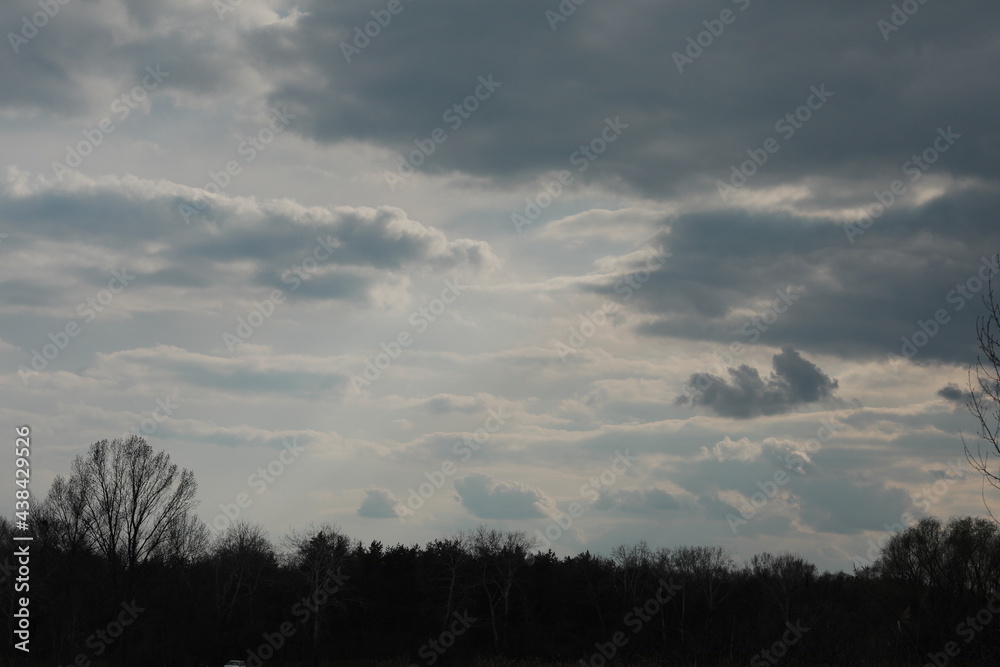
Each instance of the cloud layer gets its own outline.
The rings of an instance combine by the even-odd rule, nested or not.
[[[244,515],[279,535],[288,525],[337,520],[353,538],[420,543],[484,522],[536,534],[577,503],[586,509],[550,546],[561,555],[647,538],[660,544],[723,544],[744,555],[781,546],[832,568],[852,569],[852,558],[907,510],[947,515],[982,512],[980,488],[960,472],[962,434],[976,431],[964,407],[968,365],[977,358],[976,321],[1000,264],[996,58],[997,5],[974,0],[925,4],[896,26],[890,5],[777,1],[575,3],[520,0],[476,7],[456,0],[405,2],[388,18],[369,2],[247,0],[222,7],[197,0],[92,0],[62,4],[42,21],[35,0],[15,0],[0,8],[7,45],[0,53],[3,173],[0,183],[1,412],[11,424],[31,423],[42,442],[32,462],[38,493],[94,440],[137,431],[197,474],[207,519],[244,491],[255,499]],[[274,463],[288,437],[305,448],[258,495],[246,480]],[[628,450],[636,464],[611,476],[616,454]],[[412,495],[433,477],[434,493]]]

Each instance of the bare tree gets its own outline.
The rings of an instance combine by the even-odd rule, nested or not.
[[[347,559],[352,547],[350,539],[342,532],[338,526],[326,523],[318,527],[311,525],[303,532],[293,530],[285,538],[285,546],[291,550],[288,556],[291,566],[303,574],[314,596],[326,584],[329,578],[335,576],[335,572]],[[313,655],[316,656],[321,628],[321,612],[312,614]]]
[[[1000,527],[995,523],[980,517],[961,517],[951,519],[947,526],[947,538],[944,546],[948,565],[948,586],[953,589],[967,590],[980,599],[986,599],[1000,590]]]
[[[977,318],[977,337],[980,353],[974,366],[969,370],[969,395],[967,407],[980,424],[978,434],[981,439],[974,454],[963,438],[964,449],[968,462],[982,475],[984,482],[983,501],[990,516],[995,522],[1000,523],[990,508],[985,496],[985,484],[989,483],[993,488],[1000,489],[1000,466],[990,462],[990,455],[1000,456],[1000,306],[994,297],[991,278],[987,293],[983,298],[987,313]]]
[[[14,550],[15,525],[4,515],[0,515],[0,546],[3,550],[0,562],[0,608],[2,612],[4,631],[8,637],[14,636],[13,632],[16,628],[15,609],[15,601],[16,597],[14,583],[10,580],[16,569],[16,559],[11,556]]]
[[[59,475],[54,480],[44,501],[37,506],[33,513],[33,523],[36,543],[39,547],[45,545],[61,556],[58,560],[62,572],[55,579],[61,603],[59,619],[60,632],[66,645],[71,645],[70,637],[76,637],[87,604],[80,604],[80,592],[86,572],[87,562],[92,551],[88,541],[87,528],[84,513],[87,500],[79,477],[67,479]]]
[[[442,622],[442,629],[446,629],[455,610],[456,600],[460,595],[463,572],[471,561],[471,538],[463,531],[459,531],[456,535],[435,540],[427,545],[427,552],[434,554],[434,562],[440,565],[442,571],[441,581],[448,589],[444,615]]]
[[[614,562],[614,581],[626,604],[636,604],[646,593],[646,589],[650,582],[655,560],[655,556],[644,539],[634,543],[615,547],[612,552],[612,558]]]
[[[78,477],[72,477],[68,480],[59,474],[53,481],[45,501],[35,511],[35,523],[49,533],[50,538],[57,547],[73,556],[87,548],[87,538],[85,512],[87,500],[82,480]]]
[[[701,641],[705,641],[709,634],[709,626],[719,605],[730,595],[733,589],[727,586],[732,577],[735,565],[732,555],[725,547],[691,546],[682,546],[673,550],[671,558],[671,569],[678,574],[685,584],[681,592],[682,622],[686,615],[689,583],[701,591],[705,605],[705,609]]]
[[[532,549],[536,546],[536,540],[522,531],[510,531],[504,532],[489,528],[484,524],[479,524],[470,537],[472,551],[481,567],[480,583],[485,591],[490,612],[491,626],[495,648],[504,649],[507,641],[507,625],[511,596],[518,572],[533,561]],[[502,610],[502,639],[497,624],[496,611],[499,606]]]
[[[190,514],[180,517],[169,527],[164,547],[162,552],[167,561],[174,566],[182,566],[198,562],[207,556],[211,539],[207,525],[201,518],[194,514]]]
[[[791,615],[792,604],[795,593],[814,580],[817,573],[814,565],[795,555],[785,552],[776,555],[766,552],[753,556],[746,570],[761,584],[764,595],[778,608],[782,621],[786,623],[792,620]]]
[[[248,610],[245,622],[252,622],[256,596],[269,570],[277,570],[277,555],[262,526],[241,520],[230,526],[224,534],[218,538],[211,550],[213,572],[215,583],[215,601],[217,615],[228,630],[233,624],[233,614],[238,609]]]
[[[981,599],[985,599],[1000,589],[1000,575],[996,572],[1000,559],[1000,528],[986,519],[969,517],[953,518],[944,526],[936,517],[925,517],[916,524],[892,536],[873,567],[875,573],[885,578],[903,582],[919,587],[944,591],[951,593],[966,591]]]
[[[195,495],[197,487],[192,471],[178,469],[165,452],[154,453],[152,447],[140,436],[132,436],[126,439],[102,440],[93,444],[86,455],[78,455],[72,463],[72,474],[66,485],[61,504],[72,519],[78,509],[77,502],[82,498],[82,519],[88,542],[107,562],[116,595],[121,594],[123,584],[131,585],[136,569],[152,560],[163,556],[173,532],[185,524],[196,504]]]
[[[924,517],[916,524],[901,532],[893,534],[872,567],[873,574],[887,579],[907,583],[916,588],[940,588],[946,584],[945,546],[946,532],[939,519],[932,517]]]

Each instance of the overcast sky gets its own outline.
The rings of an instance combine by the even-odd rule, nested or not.
[[[964,463],[960,431],[974,439],[976,425],[963,406],[984,282],[997,271],[1000,138],[997,124],[1000,5],[984,0],[941,2],[663,1],[255,0],[14,0],[1,7],[0,100],[3,180],[0,186],[0,384],[5,424],[33,427],[33,492],[40,497],[91,443],[135,431],[197,475],[201,518],[219,530],[234,516],[259,522],[277,539],[289,529],[330,520],[355,539],[418,544],[481,523],[546,536],[539,545],[564,555],[645,539],[653,546],[724,545],[741,556],[789,549],[828,569],[849,571],[903,516],[983,514],[980,481]]]

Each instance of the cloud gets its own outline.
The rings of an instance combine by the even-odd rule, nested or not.
[[[854,461],[855,471],[842,463],[843,452],[793,441],[768,438],[756,443],[744,437],[735,442],[727,437],[712,448],[704,447],[700,458],[679,463],[671,475],[714,519],[727,520],[729,514],[740,518],[743,511],[747,524],[739,526],[739,534],[767,533],[787,535],[792,523],[802,524],[818,532],[849,535],[865,530],[884,530],[883,524],[897,522],[902,513],[914,509],[910,493],[885,481],[871,479],[872,459],[862,462]]]
[[[758,210],[709,210],[662,216],[659,233],[648,244],[672,253],[669,261],[654,269],[648,281],[626,299],[616,292],[617,275],[585,285],[581,289],[621,302],[623,313],[639,316],[636,331],[648,336],[746,346],[759,343],[774,346],[789,344],[802,351],[859,360],[884,359],[890,352],[919,362],[974,363],[977,352],[972,332],[981,313],[985,281],[999,270],[994,255],[1000,244],[1000,229],[992,222],[1000,200],[995,186],[972,182],[941,183],[920,202],[898,203],[880,216],[864,235],[849,241],[843,225],[858,218],[860,204],[876,201],[863,192],[860,200],[828,182],[832,193],[820,211]],[[920,321],[937,330],[915,353],[904,351],[902,338],[925,337]],[[930,244],[931,238],[949,238],[949,244]]]
[[[582,6],[553,32],[543,8],[531,0],[516,0],[472,10],[460,0],[410,5],[348,62],[339,45],[354,40],[354,30],[371,20],[369,4],[358,0],[330,3],[306,0],[297,19],[256,29],[245,38],[254,45],[260,75],[273,82],[272,101],[287,102],[301,117],[293,131],[324,144],[364,140],[405,155],[437,128],[448,130],[448,138],[419,168],[430,173],[462,172],[501,181],[530,178],[554,169],[576,169],[569,161],[574,150],[598,137],[606,118],[619,116],[630,126],[584,175],[662,198],[729,176],[729,165],[740,163],[769,136],[780,139],[780,149],[754,177],[753,186],[768,186],[825,175],[865,184],[923,148],[925,132],[947,121],[982,137],[942,169],[973,175],[992,172],[986,158],[997,92],[987,86],[993,35],[985,28],[1000,9],[965,0],[955,6],[922,8],[923,28],[910,24],[889,49],[883,47],[870,6],[857,2],[841,4],[835,14],[820,6],[791,2],[749,3],[723,37],[681,73],[671,57],[716,14],[693,2]],[[478,76],[492,74],[503,85],[453,130],[444,117],[448,109],[473,94]],[[775,131],[776,122],[806,102],[812,85],[834,93],[812,119],[791,135]],[[504,58],[511,34],[518,35],[518,58]],[[861,44],[836,38],[841,34],[869,35]],[[798,54],[795,59],[774,59],[774,52]],[[923,48],[895,47],[905,41]]]
[[[993,179],[991,113],[999,94],[989,84],[994,25],[1000,8],[969,0],[929,7],[885,48],[870,7],[857,1],[840,5],[836,14],[821,6],[793,2],[749,3],[723,37],[681,73],[672,59],[714,14],[695,2],[649,3],[602,7],[591,2],[553,31],[544,9],[531,0],[511,0],[502,6],[470,8],[460,0],[410,5],[369,41],[361,28],[372,20],[370,3],[360,0],[259,3],[246,0],[221,25],[211,9],[194,0],[119,3],[103,0],[65,5],[30,44],[0,60],[0,73],[14,84],[0,89],[0,106],[23,113],[99,107],[106,90],[127,90],[146,64],[163,63],[172,74],[162,93],[182,104],[222,107],[245,88],[291,108],[299,117],[290,131],[322,144],[361,142],[408,155],[438,127],[447,131],[447,143],[437,144],[420,171],[481,176],[500,184],[528,180],[557,169],[574,169],[573,175],[663,198],[714,186],[769,137],[780,139],[780,150],[755,174],[749,187],[767,188],[829,177],[871,193],[874,182],[926,145],[926,133],[948,122],[965,134],[964,146],[934,167],[934,172]],[[579,175],[570,155],[599,137],[607,118],[619,117],[630,128]],[[776,122],[805,103],[812,88],[824,86],[834,95],[791,136],[775,130]],[[492,75],[503,84],[454,128],[444,115],[475,92],[479,76]],[[0,9],[2,23],[16,29],[38,6],[30,0],[16,0]],[[370,43],[348,62],[342,48],[359,34]],[[511,34],[518,35],[518,58],[505,58]],[[858,44],[837,38],[841,34],[869,35]],[[798,54],[794,59],[773,59],[773,52]]]
[[[938,391],[936,395],[947,400],[961,405],[965,405],[969,398],[969,393],[960,389],[955,383],[949,383]]]
[[[706,406],[720,416],[744,419],[760,416],[787,413],[798,405],[830,399],[838,386],[837,381],[830,378],[811,362],[805,359],[790,346],[785,346],[781,352],[773,357],[773,373],[764,381],[757,370],[745,364],[728,370],[731,382],[710,373],[696,373],[691,376],[687,384],[698,392],[692,397],[681,396],[677,400],[678,405]]]
[[[101,378],[155,377],[170,380],[174,383],[235,393],[292,396],[324,396],[339,395],[346,386],[346,378],[339,359],[321,360],[293,354],[276,354],[273,350],[246,345],[239,356],[229,357],[193,352],[178,347],[159,344],[149,347],[97,354],[93,367],[85,372],[90,376]]]
[[[760,457],[763,450],[763,443],[751,441],[748,437],[744,437],[734,441],[728,435],[724,438],[715,444],[710,451],[706,448],[702,449],[708,454],[721,462],[729,460],[748,461],[753,461]]]
[[[60,0],[58,13],[26,44],[0,51],[0,112],[5,118],[6,178],[0,177],[1,313],[8,325],[0,348],[8,399],[50,426],[55,447],[43,471],[65,469],[75,449],[143,422],[165,395],[183,406],[154,432],[198,469],[208,508],[229,501],[245,477],[231,462],[297,434],[316,464],[296,467],[282,504],[260,509],[271,527],[287,525],[295,512],[338,511],[358,538],[377,538],[402,508],[385,486],[402,470],[435,470],[458,455],[492,408],[518,415],[474,454],[450,510],[405,538],[420,541],[476,517],[537,523],[559,505],[618,448],[633,447],[645,460],[632,485],[604,491],[591,542],[567,542],[563,548],[606,548],[651,532],[670,513],[673,542],[725,538],[727,519],[783,470],[790,479],[739,535],[778,535],[791,547],[820,542],[839,549],[840,535],[898,520],[911,485],[937,474],[942,439],[961,447],[963,388],[945,384],[976,359],[975,324],[1000,239],[994,71],[999,5],[970,0],[929,4],[887,40],[875,24],[891,10],[866,3],[730,2],[736,21],[680,73],[673,59],[719,12],[695,1],[580,4],[564,23],[549,24],[559,0],[410,2],[373,36],[371,0],[241,0],[221,20],[206,0]],[[446,276],[476,292],[443,315],[368,393],[351,394],[346,382],[435,294]],[[552,348],[606,297],[619,306],[578,353],[562,359]],[[55,343],[72,320],[83,332],[26,385],[13,369]],[[103,117],[115,122],[82,163],[58,182],[52,164],[90,141]],[[38,0],[12,0],[0,7],[0,22],[16,35],[39,9]],[[107,293],[112,270],[136,276],[91,322],[77,306]],[[111,107],[143,81],[148,66],[170,73],[125,115]],[[263,140],[273,109],[287,110],[288,126],[270,148],[247,155],[245,139]],[[837,397],[848,386],[872,405],[831,428]],[[879,201],[892,200],[861,236],[843,229]],[[676,386],[689,376],[708,390],[683,407],[674,405]],[[386,187],[399,155],[420,163],[401,187]],[[981,509],[977,490],[934,509],[941,514]],[[224,179],[231,158],[241,167],[221,195],[203,189],[209,178]],[[224,339],[268,313],[251,338],[233,348]],[[914,340],[925,342],[902,368],[884,362]],[[646,272],[640,238],[670,258]],[[377,477],[364,492],[351,477],[371,463]],[[796,110],[810,119],[779,132],[775,121]],[[816,89],[833,93],[818,109],[801,106]],[[708,355],[735,342],[744,348],[715,364]],[[533,220],[520,236],[510,223],[514,210]],[[341,44],[370,40],[348,63]],[[483,77],[500,84],[487,96],[475,97]],[[276,288],[286,296],[275,309],[265,301]],[[553,195],[560,169],[573,179]],[[352,498],[318,490],[356,489]],[[762,151],[769,137],[781,150]]]
[[[681,506],[676,499],[667,491],[657,488],[650,488],[646,489],[624,490],[615,492],[603,491],[600,498],[593,506],[600,510],[616,510],[628,513],[634,513],[638,514],[656,511],[677,509]]]
[[[544,517],[553,514],[554,502],[540,490],[518,482],[495,482],[491,476],[476,473],[456,479],[454,485],[463,506],[476,517],[486,519],[520,519]]]
[[[480,395],[474,396],[463,396],[444,394],[429,397],[418,406],[432,414],[440,415],[454,412],[467,413],[474,413],[484,411],[484,396]]]
[[[440,230],[411,219],[397,207],[307,207],[292,201],[219,196],[166,181],[123,177],[90,178],[77,174],[60,184],[48,183],[12,168],[0,188],[0,219],[14,242],[25,248],[25,262],[46,263],[45,280],[55,285],[80,283],[97,286],[107,282],[106,257],[125,265],[138,276],[129,293],[156,287],[170,287],[187,293],[189,287],[251,286],[256,298],[263,286],[282,290],[291,299],[353,302],[361,305],[375,300],[380,288],[400,289],[415,275],[430,275],[458,271],[477,273],[500,265],[489,244],[465,238],[450,239]],[[0,303],[45,302],[48,285],[10,281]],[[181,205],[204,204],[204,210],[185,225]],[[80,259],[59,264],[52,257],[64,255],[63,244],[71,244]]]
[[[244,95],[262,90],[246,56],[246,45],[230,31],[221,29],[213,11],[195,0],[165,0],[157,3],[146,0],[93,0],[86,2],[60,2],[51,17],[36,31],[29,21],[42,7],[33,0],[14,0],[0,6],[0,22],[16,35],[16,48],[7,48],[0,59],[0,76],[9,84],[0,91],[0,107],[23,113],[46,113],[69,118],[106,113],[114,98],[141,82],[146,65],[160,65],[171,74],[157,94],[168,93],[178,100],[199,97],[205,99]],[[250,0],[240,9],[246,16]],[[4,40],[12,47],[7,29]],[[19,40],[29,34],[28,44]]]
[[[399,511],[402,505],[389,490],[380,488],[370,488],[365,490],[366,496],[359,507],[357,513],[359,516],[369,518],[395,518],[399,516]]]
[[[914,508],[909,494],[901,488],[888,487],[884,483],[855,478],[843,473],[825,471],[806,477],[794,478],[794,491],[798,497],[801,520],[817,531],[844,534],[854,534],[862,530],[885,530],[885,524],[891,524],[899,521],[902,514]]]

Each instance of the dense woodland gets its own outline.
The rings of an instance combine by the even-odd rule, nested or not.
[[[234,657],[256,665],[330,665],[349,660],[385,661],[386,665],[472,664],[474,657],[534,658],[572,664],[605,665],[604,653],[622,664],[730,665],[993,664],[1000,643],[1000,589],[1000,531],[992,520],[956,518],[944,525],[932,517],[893,535],[875,564],[852,573],[823,573],[794,554],[760,554],[741,567],[720,547],[649,548],[645,543],[623,545],[607,556],[587,553],[561,559],[539,551],[525,533],[496,531],[485,526],[423,545],[360,544],[330,525],[309,527],[273,544],[260,526],[240,521],[215,537],[194,513],[196,485],[192,473],[178,469],[139,437],[95,444],[74,462],[72,475],[57,479],[46,499],[33,512],[30,595],[32,615],[31,665],[184,665],[218,667]],[[1,603],[8,638],[13,631],[13,526],[3,519],[0,532],[5,557]],[[5,661],[15,654],[11,641],[4,643]]]

